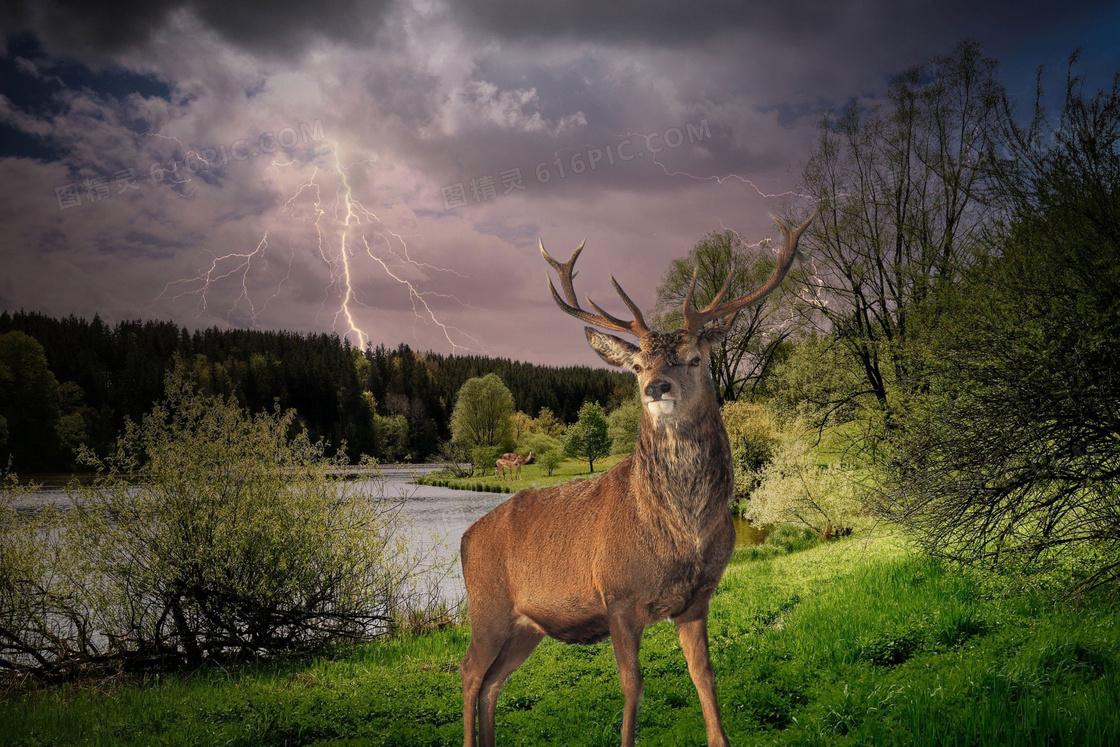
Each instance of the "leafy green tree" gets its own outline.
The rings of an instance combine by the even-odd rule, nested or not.
[[[391,462],[401,461],[409,457],[409,422],[404,416],[374,416],[374,430],[376,442],[379,450],[378,455],[380,459]]]
[[[567,428],[564,450],[567,456],[589,460],[589,473],[594,473],[594,460],[610,454],[611,444],[608,422],[602,407],[598,403],[588,402],[580,408],[578,421]]]
[[[534,420],[532,428],[533,432],[543,433],[553,438],[559,438],[563,436],[565,428],[564,423],[556,417],[552,410],[547,407],[542,407]]]
[[[525,435],[532,431],[533,427],[534,419],[525,413],[517,410],[511,417],[511,429],[513,438],[515,442],[519,442]]]
[[[370,437],[371,455],[381,461],[393,462],[403,460],[409,453],[409,424],[407,419],[400,415],[383,416],[378,414],[376,401],[371,392],[362,392],[362,402],[368,413]]]
[[[686,257],[673,260],[657,291],[655,323],[662,330],[677,329],[683,322],[683,303],[696,273],[696,286],[693,298],[693,306],[702,307],[711,302],[730,276],[731,282],[725,297],[729,299],[744,295],[762,285],[775,269],[775,259],[768,247],[746,247],[737,233],[728,230],[708,233],[695,244]],[[791,304],[793,283],[785,283],[781,289],[740,313],[729,335],[713,347],[709,363],[720,401],[731,401],[756,394],[764,384],[782,344],[795,328]]]
[[[612,453],[621,454],[630,453],[635,449],[639,431],[642,414],[642,404],[637,398],[630,398],[608,415],[608,430],[612,446]]]
[[[72,381],[66,381],[59,386],[59,401],[60,417],[55,429],[60,446],[71,460],[80,448],[89,441],[89,425],[93,418],[93,412],[84,402],[84,392],[78,384]]]
[[[451,427],[454,440],[470,448],[482,446],[504,449],[512,448],[513,444],[511,419],[514,409],[512,394],[496,373],[466,380],[458,393],[451,420]]]
[[[56,429],[59,419],[59,384],[50,369],[42,345],[34,338],[22,332],[14,331],[0,336],[0,365],[6,375],[0,376],[0,416],[5,419],[8,431],[8,453],[3,455],[5,463],[10,455],[16,467],[26,471],[49,468],[60,450]]]
[[[786,419],[803,418],[812,427],[817,428],[849,422],[861,414],[867,416],[872,409],[858,407],[859,399],[874,398],[874,392],[867,384],[863,370],[845,347],[843,342],[832,335],[815,333],[798,337],[792,340],[783,359],[776,365],[772,379],[773,391],[770,402]]]
[[[932,553],[965,560],[1052,559],[1062,552],[1076,552],[1089,584],[1113,582],[1120,576],[1120,353],[1120,78],[1107,90],[1090,97],[1082,91],[1083,82],[1070,74],[1063,110],[1055,128],[1037,103],[1034,121],[1025,128],[1007,120],[1006,158],[999,173],[1009,221],[992,239],[995,251],[976,266],[966,286],[940,299],[949,313],[926,353],[928,385],[910,406],[897,436],[878,510],[906,526]]]

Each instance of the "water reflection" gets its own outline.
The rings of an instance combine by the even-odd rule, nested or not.
[[[761,528],[752,526],[749,521],[737,515],[733,514],[733,521],[735,525],[736,535],[736,548],[751,545],[758,545],[764,543],[770,531],[769,528]]]

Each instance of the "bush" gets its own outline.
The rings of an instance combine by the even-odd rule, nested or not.
[[[470,458],[470,451],[463,444],[448,440],[440,443],[438,454],[439,459],[445,464],[445,471],[451,475],[458,478],[473,476],[473,465]],[[462,466],[468,464],[467,469]]]
[[[919,632],[913,630],[903,629],[868,636],[860,641],[859,659],[877,666],[889,667],[904,663],[912,657],[921,647],[922,640]]]
[[[759,483],[762,468],[769,462],[779,443],[777,435],[778,429],[776,419],[770,409],[755,403],[739,401],[726,403],[722,408],[721,412],[730,441],[734,471],[734,500],[745,509],[745,504]]]
[[[746,519],[763,526],[790,523],[807,527],[825,539],[850,534],[854,522],[861,510],[854,473],[843,465],[819,465],[814,452],[803,439],[791,439],[779,446],[770,462],[762,468],[757,488],[753,491],[750,503],[745,513]]]
[[[51,554],[36,566],[6,562],[4,572],[28,576],[17,588],[41,591],[15,598],[27,612],[17,634],[3,633],[5,652],[22,642],[38,649],[34,665],[24,657],[26,667],[46,670],[109,659],[163,665],[263,656],[315,647],[332,640],[370,638],[390,631],[412,599],[411,579],[421,560],[408,551],[396,502],[385,497],[382,482],[352,482],[341,478],[344,456],[330,459],[302,433],[293,436],[294,412],[250,416],[229,399],[203,397],[182,374],[168,376],[166,399],[138,426],[130,423],[111,457],[101,461],[88,452],[82,458],[99,472],[93,484],[71,486],[72,506],[52,527]],[[44,642],[34,627],[52,619],[56,640]],[[36,603],[47,611],[35,619]]]
[[[491,476],[496,474],[496,462],[504,452],[502,448],[494,446],[477,446],[470,450],[471,461],[473,470],[471,476]]]
[[[532,450],[535,455],[535,461],[546,469],[548,476],[552,475],[555,469],[563,460],[563,446],[559,440],[544,433],[530,433],[522,439],[521,448]]]
[[[65,631],[71,627],[70,599],[74,590],[68,580],[52,571],[59,566],[56,545],[44,539],[58,532],[59,513],[50,508],[30,515],[17,509],[18,504],[27,504],[38,488],[33,484],[20,485],[15,475],[10,473],[0,476],[0,598],[0,668],[11,671],[32,668],[44,669],[69,665],[75,654]]]

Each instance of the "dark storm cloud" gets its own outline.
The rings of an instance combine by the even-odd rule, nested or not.
[[[456,5],[464,20],[506,37],[524,36],[546,38],[561,36],[618,41],[644,41],[668,44],[692,43],[713,36],[747,29],[763,33],[780,29],[784,35],[807,36],[821,33],[834,26],[840,16],[847,13],[847,6],[841,3],[808,1],[752,3],[741,0],[720,0],[704,3],[683,3],[676,0],[605,2],[594,0],[566,0],[539,4],[510,0],[467,0]]]
[[[141,46],[178,11],[190,12],[227,40],[248,51],[268,56],[301,52],[307,43],[317,37],[357,44],[364,43],[377,29],[391,0],[270,0],[266,2],[230,2],[219,0],[112,0],[106,2],[88,2],[81,0],[18,0],[0,13],[7,32],[31,31],[44,40],[52,52],[61,54],[110,55]]]
[[[973,36],[992,57],[1024,61],[1004,69],[1033,93],[1035,64],[1058,64],[1090,33],[1107,40],[1084,45],[1109,72],[1118,66],[1107,29],[1116,11],[1087,17],[1091,5],[1047,7],[1033,1],[1007,12],[991,0],[883,0],[616,4],[570,0],[514,3],[509,0],[347,0],[228,3],[212,0],[94,3],[9,0],[0,11],[3,33],[19,32],[40,46],[0,45],[0,139],[11,133],[23,139],[0,155],[0,223],[7,229],[0,278],[0,304],[114,319],[164,315],[189,325],[234,324],[347,332],[339,312],[339,167],[346,163],[353,192],[377,217],[353,265],[358,320],[378,341],[447,350],[447,338],[389,270],[415,283],[442,319],[477,337],[494,354],[559,363],[596,362],[576,325],[555,336],[537,332],[557,325],[535,238],[565,257],[587,236],[580,291],[616,304],[607,273],[613,271],[643,307],[651,305],[662,270],[706,231],[728,226],[757,241],[774,230],[766,213],[806,209],[793,190],[819,114],[854,99],[869,107],[881,100],[890,76]],[[316,122],[321,136],[280,158],[214,159],[212,168],[157,182],[151,172],[187,164],[186,153],[224,147]],[[138,188],[92,203],[86,182],[135,166]],[[675,128],[685,133],[683,145],[623,161],[617,158],[626,139],[631,153]],[[55,191],[68,182],[81,188],[82,206],[62,208]],[[441,189],[458,184],[467,191],[464,203],[450,208]],[[504,192],[501,174],[519,168],[524,190]],[[497,192],[475,198],[470,189],[488,178]],[[202,297],[198,279],[212,270],[219,277]],[[252,253],[252,272],[242,276],[235,263]],[[311,220],[322,198],[325,235]],[[707,134],[695,143],[686,136],[704,121]]]
[[[552,39],[562,37],[615,42],[645,42],[668,45],[687,45],[715,37],[745,33],[760,36],[776,36],[787,41],[818,40],[839,29],[858,29],[881,34],[876,43],[890,47],[911,34],[947,33],[955,39],[976,29],[1002,26],[1005,33],[1028,27],[1045,31],[1043,24],[1087,11],[1112,8],[1115,3],[1099,0],[1077,3],[1054,3],[1047,0],[1028,0],[1010,5],[1003,0],[919,0],[836,2],[832,0],[771,0],[759,1],[727,0],[686,4],[676,0],[625,0],[617,3],[598,0],[555,0],[545,3],[528,3],[521,0],[464,0],[453,4],[463,21],[504,37]]]

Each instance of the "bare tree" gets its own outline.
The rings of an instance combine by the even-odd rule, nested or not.
[[[803,171],[804,187],[820,200],[820,216],[806,236],[812,270],[801,277],[810,317],[858,362],[865,383],[849,396],[869,395],[889,419],[895,395],[919,386],[921,372],[914,370],[910,347],[924,325],[939,313],[933,300],[938,285],[958,281],[962,268],[968,265],[990,217],[989,200],[999,113],[1005,94],[996,76],[997,62],[982,55],[976,44],[963,41],[950,55],[904,72],[890,83],[887,104],[867,110],[854,100],[837,115],[822,118],[819,140]]]

